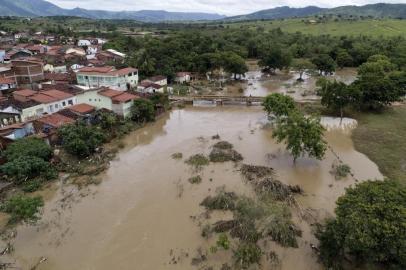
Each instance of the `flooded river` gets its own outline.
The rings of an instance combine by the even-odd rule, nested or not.
[[[330,128],[326,135],[326,139],[331,147],[345,163],[351,166],[355,177],[336,181],[329,171],[337,157],[329,150],[325,160],[321,162],[306,158],[300,159],[294,167],[291,157],[271,137],[271,131],[260,127],[266,116],[259,107],[187,108],[173,111],[153,124],[135,132],[124,139],[125,145],[102,178],[101,184],[80,189],[60,183],[44,193],[46,202],[42,218],[36,226],[26,225],[18,226],[16,237],[11,241],[15,248],[14,254],[8,260],[25,269],[29,269],[42,259],[47,259],[35,269],[70,270],[74,269],[89,270],[133,269],[140,270],[179,269],[196,269],[190,263],[199,248],[207,250],[214,242],[201,237],[201,223],[208,222],[200,216],[204,210],[199,204],[209,194],[214,194],[216,188],[225,185],[227,190],[251,196],[252,190],[245,183],[233,163],[211,164],[200,173],[203,179],[200,185],[192,185],[186,180],[194,174],[184,162],[185,158],[198,153],[208,154],[211,145],[215,143],[210,137],[217,134],[234,145],[235,149],[243,155],[245,163],[270,166],[276,169],[279,180],[287,184],[300,185],[306,194],[297,198],[303,211],[310,211],[316,216],[332,215],[336,198],[343,194],[345,188],[358,180],[382,178],[377,166],[362,154],[354,150],[349,133]],[[277,252],[282,263],[281,269],[321,269],[316,256],[310,247],[310,243],[316,243],[308,222],[294,214],[294,221],[303,230],[303,236],[298,238],[299,248],[281,248],[273,243],[268,247]],[[230,253],[218,252],[209,256],[207,265],[219,265],[230,260]],[[177,152],[183,153],[183,160],[172,159],[171,155]],[[221,213],[215,213],[208,220],[216,220]],[[269,269],[264,261],[261,269]]]

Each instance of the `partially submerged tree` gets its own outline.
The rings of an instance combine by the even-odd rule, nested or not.
[[[315,67],[315,66],[310,60],[300,58],[302,59],[294,59],[291,66],[299,72],[299,76],[298,81],[303,81],[303,74],[307,71],[313,70]]]
[[[321,98],[321,104],[331,109],[340,111],[340,117],[342,120],[344,112],[344,108],[351,104],[354,97],[350,87],[345,84],[346,83],[335,81],[330,81],[324,78],[320,79],[317,83],[319,87],[317,93]]]
[[[282,94],[278,93],[274,93],[267,96],[261,105],[265,108],[264,109],[268,114],[269,115],[273,114],[277,117],[284,116],[288,116],[289,112],[295,109],[295,103],[293,99],[289,96]]]
[[[337,202],[336,212],[336,218],[328,221],[325,226],[321,228],[317,235],[320,241],[320,255],[323,262],[329,267],[340,267],[345,258],[349,255],[353,258],[362,263],[372,263],[384,265],[391,269],[406,269],[406,190],[404,186],[393,180],[386,180],[384,181],[370,181],[359,184],[355,187],[348,188],[345,195],[339,198]]]
[[[131,108],[131,119],[139,123],[153,121],[155,118],[155,114],[154,103],[151,101],[147,99],[136,99],[133,104]]]
[[[295,163],[297,158],[306,154],[311,157],[321,160],[324,156],[327,147],[323,137],[324,128],[320,125],[320,118],[311,116],[307,117],[297,110],[292,110],[287,117],[277,119],[277,124],[272,136],[276,139],[278,143],[284,142],[288,151],[292,154]]]
[[[289,67],[292,61],[292,57],[289,51],[284,51],[280,48],[278,47],[274,47],[276,48],[272,48],[265,52],[259,63],[260,66],[270,70],[274,74],[277,68],[281,70]]]
[[[335,71],[336,65],[335,61],[327,54],[320,54],[318,55],[312,59],[312,63],[316,66],[317,70],[319,70],[320,74],[321,75],[325,74],[326,75],[333,73]]]

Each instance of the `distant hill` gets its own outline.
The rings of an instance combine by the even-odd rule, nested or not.
[[[398,18],[406,19],[406,4],[385,4],[381,3],[379,4],[373,4],[362,6],[344,6],[330,9],[311,6],[300,8],[291,8],[287,6],[264,10],[245,15],[229,17],[224,20],[228,21],[257,20],[281,19],[319,15],[325,14],[353,16],[370,16],[375,17]]]
[[[320,13],[326,9],[321,8],[314,6],[310,6],[302,8],[291,8],[287,6],[282,6],[284,7],[279,7],[271,9],[263,10],[249,14],[225,18],[229,21],[254,20],[259,20],[266,19],[264,20],[277,19],[291,18],[298,17],[305,17]]]
[[[345,6],[329,9],[312,6],[301,8],[292,8],[287,6],[264,10],[245,15],[226,17],[218,14],[191,12],[171,12],[160,10],[120,11],[116,12],[112,11],[94,10],[89,10],[80,8],[70,9],[64,9],[44,0],[0,0],[0,16],[22,16],[27,17],[50,16],[74,16],[95,19],[127,19],[145,22],[180,21],[222,20],[229,21],[260,20],[283,19],[328,14],[348,16],[365,16],[395,18],[399,18],[406,19],[406,4],[373,4],[362,6]]]
[[[225,16],[209,13],[187,12],[173,12],[149,10],[135,11],[121,11],[117,12],[97,10],[88,10],[79,8],[71,9],[63,9],[47,1],[41,0],[0,0],[0,16],[13,16],[28,17],[51,16],[74,16],[95,19],[128,19],[146,22],[178,21],[216,20],[225,18]]]

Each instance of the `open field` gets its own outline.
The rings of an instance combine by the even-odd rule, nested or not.
[[[406,120],[406,106],[401,106],[397,107],[394,107],[380,114],[371,114],[373,113],[359,115],[358,119],[359,123],[359,127],[354,131],[353,136],[354,143],[357,150],[365,154],[373,161],[377,164],[383,174],[390,178],[397,179],[406,185]]]
[[[243,26],[248,27],[256,27],[261,26],[265,28],[265,30],[280,28],[282,31],[291,33],[300,32],[304,34],[319,35],[327,34],[337,36],[346,35],[350,35],[354,36],[358,35],[381,36],[406,36],[406,20],[396,20],[392,19],[376,20],[344,21],[329,21],[324,23],[310,24],[304,22],[303,19],[291,19],[289,20],[259,21],[225,24],[231,27],[239,27]]]

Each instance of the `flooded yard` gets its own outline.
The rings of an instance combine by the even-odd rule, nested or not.
[[[300,76],[299,72],[294,71],[284,72],[277,71],[279,72],[274,75],[264,74],[260,69],[256,63],[251,61],[249,64],[249,70],[246,74],[244,82],[234,82],[230,85],[227,85],[222,94],[226,94],[250,96],[265,96],[272,93],[283,93],[291,96],[297,100],[316,100],[320,98],[316,96],[315,90],[318,77],[317,75],[303,74],[304,82],[298,82],[297,80]],[[341,81],[347,84],[351,83],[356,79],[357,71],[355,68],[345,68],[343,69],[339,69],[331,76],[327,76],[328,79]]]
[[[354,124],[350,119],[345,121],[345,130],[338,129],[336,119],[323,119],[329,126],[325,137],[331,148],[322,162],[302,157],[294,166],[292,157],[271,138],[271,130],[264,128],[265,114],[259,107],[232,107],[210,108],[188,107],[172,111],[156,122],[131,134],[124,139],[125,146],[102,177],[101,184],[80,189],[60,182],[51,189],[42,192],[46,201],[43,217],[37,225],[25,225],[17,227],[15,237],[10,240],[15,249],[14,253],[3,261],[14,262],[23,269],[29,269],[41,262],[36,269],[80,269],[93,270],[130,269],[145,270],[168,269],[204,269],[209,266],[219,269],[222,264],[231,260],[231,252],[221,251],[214,254],[209,253],[206,261],[198,266],[192,266],[191,261],[202,251],[208,251],[216,239],[212,238],[207,240],[201,236],[202,225],[226,217],[228,213],[214,212],[207,217],[199,204],[207,196],[223,186],[229,191],[242,195],[253,196],[253,189],[244,182],[237,166],[233,163],[211,163],[200,172],[203,181],[199,184],[192,184],[187,180],[196,173],[183,161],[190,156],[199,153],[208,154],[216,141],[211,136],[218,134],[222,140],[229,141],[244,158],[244,163],[274,167],[279,180],[285,184],[302,186],[304,194],[297,197],[301,211],[293,210],[293,220],[302,231],[302,237],[298,238],[299,248],[283,248],[273,242],[269,243],[267,250],[277,252],[281,262],[281,269],[322,269],[310,244],[317,244],[310,225],[312,218],[319,219],[333,214],[336,199],[344,193],[344,189],[358,181],[383,178],[377,166],[361,153],[355,151],[350,136],[350,129]],[[338,157],[345,163],[351,166],[354,176],[337,181],[330,172]],[[271,269],[264,255],[259,269]],[[182,153],[183,159],[171,158],[173,153]]]

